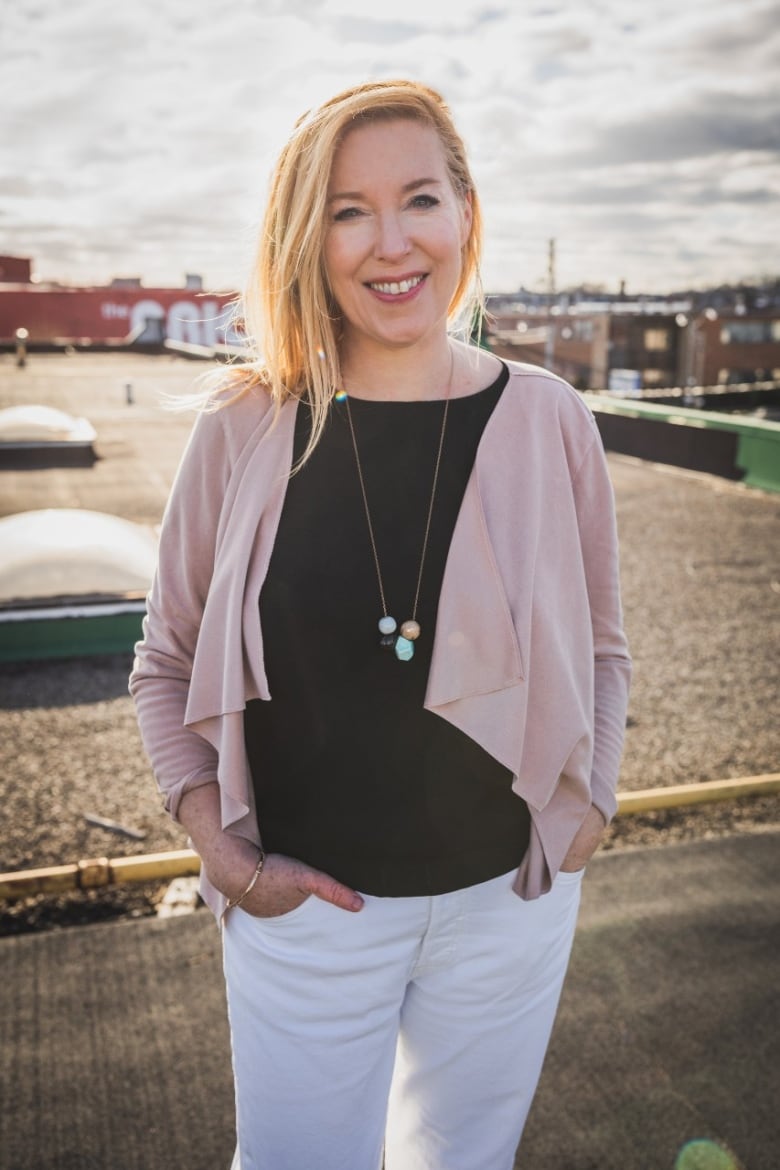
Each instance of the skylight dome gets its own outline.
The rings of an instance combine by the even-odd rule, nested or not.
[[[0,520],[0,604],[23,601],[98,596],[123,596],[148,592],[156,562],[157,540],[152,530],[110,514],[78,509],[47,509],[10,515]]]
[[[30,404],[10,407],[0,410],[0,444],[90,444],[96,439],[96,432],[87,419],[74,417],[53,407]]]

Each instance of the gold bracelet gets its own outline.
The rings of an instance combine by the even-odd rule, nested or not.
[[[250,893],[253,889],[259,878],[263,870],[266,858],[265,853],[261,848],[258,861],[254,872],[247,886],[241,894],[235,899],[229,899],[225,908],[226,911],[240,905]]]

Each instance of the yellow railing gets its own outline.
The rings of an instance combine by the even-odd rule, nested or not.
[[[109,859],[104,857],[81,860],[73,864],[0,874],[0,901],[11,901],[42,894],[52,895],[74,890],[86,890],[133,882],[158,881],[199,874],[200,860],[193,851],[185,849],[138,856]],[[754,795],[766,795],[780,791],[780,772],[758,776],[663,787],[618,795],[618,815],[630,815]]]

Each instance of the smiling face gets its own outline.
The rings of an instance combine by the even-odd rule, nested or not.
[[[470,201],[455,194],[437,131],[425,123],[408,118],[369,122],[349,131],[337,149],[329,183],[324,258],[327,280],[342,317],[343,327],[340,346],[342,355],[359,350],[365,355],[376,349],[408,347],[445,334],[448,309],[461,274],[462,250],[471,229]]]

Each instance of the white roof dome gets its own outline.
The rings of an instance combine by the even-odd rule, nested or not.
[[[14,514],[0,519],[0,603],[47,598],[99,595],[115,596],[148,591],[156,564],[157,538],[151,529],[110,514],[78,509],[48,509]]]
[[[0,443],[44,443],[48,442],[63,443],[92,443],[96,437],[96,432],[87,419],[74,417],[53,407],[32,404],[12,406],[0,410]]]

